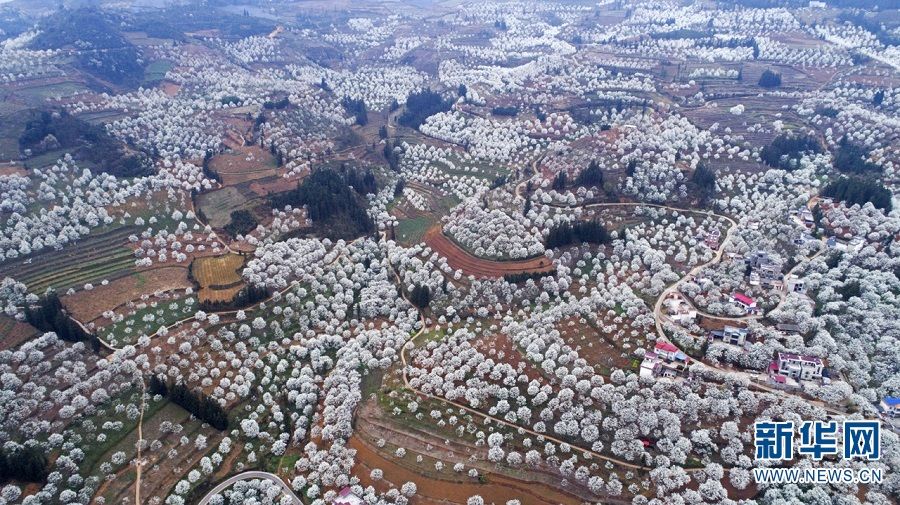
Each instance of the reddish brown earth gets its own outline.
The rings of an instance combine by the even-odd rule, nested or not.
[[[255,181],[249,184],[249,189],[255,194],[261,196],[266,196],[270,194],[284,192],[296,189],[303,177],[299,178],[286,178],[280,177],[276,179],[269,179],[265,181]]]
[[[142,294],[184,289],[192,287],[192,283],[188,278],[187,267],[180,265],[156,267],[113,280],[106,285],[100,285],[89,291],[79,291],[73,294],[62,297],[62,301],[68,311],[77,319],[84,322],[92,321],[100,317],[107,310],[111,310],[129,301],[138,299]]]
[[[449,265],[455,269],[461,270],[466,274],[481,278],[498,278],[508,274],[514,274],[528,272],[548,272],[554,269],[552,261],[545,257],[541,257],[523,260],[496,261],[477,257],[464,250],[442,233],[440,226],[434,226],[426,232],[423,240],[430,248],[446,258]]]

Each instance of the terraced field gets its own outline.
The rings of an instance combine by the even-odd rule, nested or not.
[[[133,251],[126,246],[128,235],[137,232],[137,227],[122,227],[86,237],[60,251],[43,252],[26,257],[8,261],[0,265],[0,277],[11,277],[26,284],[30,292],[42,293],[50,287],[58,291],[80,287],[87,283],[95,283],[106,279],[111,280],[135,271]]]
[[[240,273],[245,261],[245,257],[237,254],[226,254],[219,256],[213,256],[194,259],[192,266],[192,275],[201,287],[198,294],[201,302],[226,302],[231,301],[244,285]]]

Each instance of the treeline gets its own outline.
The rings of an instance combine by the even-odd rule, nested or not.
[[[61,110],[33,112],[18,140],[20,149],[28,149],[37,154],[58,149],[70,149],[76,158],[89,161],[91,171],[95,173],[104,172],[117,177],[130,177],[147,175],[153,172],[153,167],[146,155],[140,152],[128,152],[120,141],[114,137],[102,126],[89,123],[73,116],[63,109]]]
[[[133,25],[127,27],[131,31],[154,31],[162,29],[162,34],[150,36],[166,38],[175,38],[171,35],[163,36],[163,34],[172,34],[182,33],[180,38],[184,38],[183,33],[214,29],[225,39],[232,40],[257,35],[263,36],[272,32],[276,26],[272,20],[251,16],[245,16],[238,12],[229,12],[220,8],[226,3],[218,0],[211,2],[166,2],[158,8],[141,10],[140,14],[124,19]]]
[[[844,136],[840,141],[837,149],[834,154],[833,162],[835,167],[842,172],[861,174],[869,172],[879,172],[882,170],[879,165],[866,161],[869,154],[868,150],[856,144],[852,143]]]
[[[277,147],[274,142],[270,144],[270,152],[275,159],[276,165],[280,168],[284,163],[284,157],[281,151]]]
[[[497,116],[509,116],[513,117],[518,115],[519,111],[518,107],[512,106],[497,106],[492,109],[491,114]]]
[[[353,99],[348,96],[343,98],[341,103],[344,108],[350,115],[354,116],[356,125],[365,126],[368,122],[366,105],[363,99]]]
[[[561,192],[565,190],[567,183],[567,174],[564,168],[563,170],[558,173],[551,184],[551,188],[557,192]]]
[[[249,284],[243,288],[229,301],[202,301],[198,304],[200,309],[206,311],[219,311],[231,309],[238,309],[247,307],[269,298],[271,294],[267,288]]]
[[[875,35],[879,42],[887,46],[892,46],[900,45],[900,36],[890,30],[885,28],[879,17],[870,18],[866,16],[864,12],[850,13],[852,12],[843,12],[838,16],[838,20],[842,22],[849,22],[866,30]],[[863,8],[869,10],[879,2],[869,1],[873,2]],[[866,3],[861,0],[857,0],[858,3]],[[886,4],[881,6],[889,8]],[[897,8],[896,4],[893,8]]]
[[[658,32],[650,34],[650,38],[658,40],[671,40],[688,39],[693,40],[696,47],[709,48],[729,48],[748,47],[753,49],[753,55],[754,59],[758,58],[759,54],[758,42],[752,37],[748,37],[740,38],[736,37],[730,38],[724,38],[716,37],[712,30],[704,31],[692,29],[678,29],[665,32]],[[707,27],[712,29],[712,24]]]
[[[421,309],[427,308],[431,300],[431,294],[429,286],[415,285],[409,295],[410,302],[415,306]]]
[[[0,447],[0,482],[11,480],[36,483],[45,481],[49,473],[47,456],[36,445],[31,447],[8,443]]]
[[[576,184],[579,186],[596,186],[602,188],[604,184],[604,175],[602,170],[596,161],[591,161],[586,169],[581,172],[576,178]]]
[[[281,208],[287,205],[307,207],[308,216],[319,230],[332,236],[341,237],[356,236],[374,231],[374,225],[354,191],[350,189],[344,177],[333,169],[325,168],[315,171],[300,184],[295,190],[271,196],[272,207]]]
[[[360,195],[373,194],[377,192],[377,182],[372,171],[367,169],[363,172],[353,169],[349,169],[346,165],[342,165],[341,171],[348,185],[354,188]]]
[[[701,202],[706,200],[715,192],[716,178],[715,171],[707,166],[703,163],[699,163],[693,174],[692,173],[691,182],[696,186]]]
[[[167,398],[174,403],[180,406],[202,421],[221,431],[228,430],[228,417],[224,409],[214,400],[200,391],[193,391],[183,384],[169,384],[157,376],[152,374],[149,381],[149,391],[153,394],[158,394]]]
[[[418,92],[411,93],[407,98],[405,111],[398,118],[398,123],[403,126],[415,129],[422,125],[429,116],[449,110],[453,102],[452,100],[444,100],[439,93],[434,92],[429,88]]]
[[[555,271],[543,271],[541,272],[524,272],[509,274],[505,274],[503,277],[506,282],[515,284],[525,282],[530,279],[535,281],[543,277],[555,275]]]
[[[657,40],[697,39],[709,38],[714,34],[707,32],[703,32],[698,30],[686,29],[679,29],[665,32],[658,32],[649,34],[651,38]]]
[[[803,8],[808,6],[808,0],[734,0],[734,6],[743,6],[757,8]],[[828,6],[833,8],[844,7],[851,7],[865,9],[871,9],[876,6],[880,6],[884,7],[883,0],[828,0]],[[895,4],[897,0],[889,0]]]
[[[55,332],[60,339],[71,342],[89,342],[96,349],[100,346],[96,336],[86,331],[70,317],[66,313],[56,292],[50,291],[38,300],[37,304],[33,306],[27,303],[24,309],[25,317],[27,322],[42,332]]]
[[[392,143],[390,139],[386,139],[383,151],[383,154],[390,169],[396,172],[400,172],[400,158],[402,151],[402,147],[399,146],[399,142]]]
[[[849,205],[857,204],[863,205],[869,201],[876,207],[884,210],[889,213],[892,209],[892,193],[879,182],[874,180],[856,177],[852,178],[842,177],[827,185],[822,192],[823,196],[842,201]]]
[[[781,134],[774,139],[771,143],[763,148],[760,154],[762,160],[769,166],[790,171],[797,168],[797,162],[803,153],[822,153],[822,148],[818,141],[814,138],[804,134]]]
[[[241,209],[230,212],[230,221],[224,228],[227,233],[233,237],[237,237],[239,235],[245,235],[256,229],[259,223],[253,214],[248,210],[244,209]]]
[[[582,221],[574,223],[563,223],[556,225],[550,229],[545,240],[545,247],[550,248],[555,248],[577,243],[583,243],[604,244],[610,242],[610,235],[603,225],[596,221]]]
[[[207,150],[202,161],[202,172],[205,177],[216,181],[221,183],[221,178],[218,172],[212,169],[210,165],[213,154],[212,150]]]
[[[289,97],[285,97],[280,100],[276,101],[267,100],[263,104],[263,108],[270,110],[274,110],[278,109],[278,110],[286,108],[290,105]]]
[[[767,69],[762,72],[758,82],[758,85],[765,88],[773,88],[777,87],[781,85],[782,81],[781,75],[769,69]]]

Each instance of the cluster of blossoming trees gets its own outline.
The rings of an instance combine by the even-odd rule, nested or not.
[[[273,469],[295,494],[318,505],[331,502],[346,487],[368,504],[414,504],[422,483],[398,481],[357,450],[363,444],[419,473],[475,482],[486,473],[551,476],[560,490],[584,500],[647,503],[750,503],[888,503],[900,490],[900,439],[885,428],[880,461],[864,463],[887,470],[884,484],[805,487],[753,483],[753,421],[873,417],[879,400],[899,393],[900,217],[888,208],[819,197],[830,182],[863,175],[890,185],[898,169],[898,91],[883,84],[896,71],[897,51],[868,27],[832,21],[810,25],[785,8],[723,10],[664,1],[591,6],[560,3],[466,3],[435,19],[398,15],[361,17],[235,39],[198,36],[192,43],[152,49],[173,63],[163,86],[120,93],[84,93],[58,102],[75,115],[116,112],[106,129],[122,142],[153,155],[153,173],[125,179],[91,171],[67,154],[51,165],[0,176],[0,257],[5,267],[71,246],[101,230],[129,227],[126,243],[139,274],[236,249],[247,255],[240,279],[264,295],[247,306],[200,310],[193,289],[138,295],[90,321],[74,321],[70,310],[49,315],[54,324],[82,325],[104,339],[70,342],[47,330],[0,349],[0,439],[4,454],[43,454],[44,476],[28,497],[22,481],[3,482],[2,503],[110,503],[104,494],[142,465],[143,479],[171,479],[146,500],[174,505],[196,502],[221,474]],[[327,164],[372,167],[377,190],[360,197],[375,233],[340,240],[306,234],[307,208],[271,208],[255,229],[231,239],[197,215],[196,194],[235,188],[210,171],[207,159],[250,143],[270,151],[288,187]],[[455,248],[491,264],[539,257],[552,271],[478,276],[422,241],[395,239],[395,230],[419,219],[448,237]],[[823,357],[834,380],[789,393],[750,382],[747,371],[765,370],[778,351]],[[0,45],[0,82],[14,82],[55,73],[59,54],[27,49],[28,33]],[[211,503],[293,503],[275,481],[253,477],[207,497]],[[4,322],[21,323],[43,300],[9,270],[0,287]],[[644,376],[638,365],[657,342],[670,342],[691,356],[674,380]],[[356,426],[370,414],[399,433],[413,425],[461,451],[434,451],[381,434],[371,441]],[[430,86],[447,105],[416,128],[401,127],[395,116],[408,96]],[[783,261],[783,288],[752,285],[744,258],[762,252]],[[763,149],[781,135],[808,135],[819,146],[767,164]],[[553,233],[589,222],[603,227],[604,239],[547,247]],[[654,303],[669,292],[703,316],[680,325],[663,316]],[[738,324],[753,338],[744,347],[709,341],[712,320]],[[296,57],[296,49],[325,43],[343,56],[331,66]],[[754,82],[763,66],[781,69],[787,86],[766,91]],[[345,108],[346,99],[360,103],[382,130],[360,124]],[[753,296],[763,313],[750,317],[732,301],[735,291]],[[802,69],[844,73],[810,86],[821,74],[795,77]],[[172,403],[188,412],[156,422]],[[143,440],[121,442],[141,422]],[[840,167],[849,155],[865,174]],[[779,322],[799,329],[788,335],[774,328]],[[78,287],[89,298],[98,279]],[[790,290],[788,281],[803,280],[805,289]]]

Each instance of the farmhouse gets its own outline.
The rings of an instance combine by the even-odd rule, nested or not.
[[[349,487],[343,487],[339,493],[337,499],[336,497],[332,503],[334,505],[362,505],[363,501],[357,496],[353,493]]]
[[[776,330],[778,330],[782,335],[787,336],[793,334],[801,334],[801,329],[799,325],[792,323],[778,323],[776,326]]]
[[[661,366],[658,356],[653,352],[647,352],[644,357],[643,361],[641,363],[639,373],[640,377],[651,378],[658,376]]]
[[[671,294],[664,303],[671,320],[683,326],[687,325],[695,321],[697,317],[697,311],[690,306],[683,298],[676,294]]]
[[[900,397],[896,397],[886,396],[881,400],[880,407],[884,414],[889,417],[896,417],[900,416]]]
[[[667,360],[671,361],[676,359],[676,357],[680,352],[677,347],[672,344],[668,342],[658,342],[655,346],[655,354],[660,357]]]
[[[800,383],[795,379],[789,376],[778,373],[778,364],[773,361],[770,365],[767,371],[770,385],[779,389],[786,390],[793,390],[800,389],[801,387]]]
[[[823,375],[823,364],[822,359],[814,356],[802,355],[788,353],[778,353],[777,359],[775,363],[779,374],[802,380],[808,380],[821,379]]]
[[[756,311],[757,307],[756,301],[744,294],[739,292],[735,292],[732,296],[732,300],[739,306],[743,308],[747,314],[752,313]]]
[[[803,245],[811,242],[815,242],[818,240],[808,232],[800,232],[796,234],[792,242],[796,245]]]
[[[721,233],[718,229],[713,229],[706,235],[705,240],[706,245],[711,249],[715,250],[719,248]]]
[[[669,378],[673,378],[683,374],[685,370],[686,356],[676,349],[674,354],[675,360],[669,360],[656,352],[648,351],[645,355],[640,367],[639,376],[647,378],[656,378],[660,377]]]
[[[788,292],[793,292],[802,294],[806,292],[805,281],[794,274],[788,276],[786,283],[786,288]]]
[[[843,251],[847,250],[847,244],[843,241],[839,241],[836,237],[832,236],[826,240],[826,246],[830,249],[834,249],[839,251]]]
[[[776,282],[780,282],[783,278],[781,271],[782,267],[782,262],[779,258],[772,256],[767,252],[759,250],[745,257],[745,263],[749,272],[750,280],[750,285],[760,285],[760,283],[770,285]]]
[[[725,325],[722,330],[714,330],[710,332],[710,340],[720,340],[725,343],[737,346],[742,346],[745,344],[748,333],[748,329],[729,325]]]

